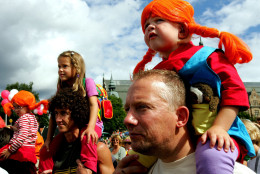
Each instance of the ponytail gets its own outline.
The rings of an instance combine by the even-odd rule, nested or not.
[[[241,39],[234,35],[228,32],[221,32],[218,30],[214,28],[204,27],[206,26],[201,26],[198,24],[196,24],[192,23],[194,24],[189,24],[189,29],[190,35],[192,34],[196,34],[201,36],[204,37],[216,38],[216,37],[220,39],[218,47],[220,49],[222,49],[222,45],[224,45],[225,51],[225,55],[229,61],[229,62],[233,64],[240,63],[246,63],[252,60],[252,53],[251,53],[249,48]]]
[[[37,108],[41,105],[43,105],[43,110],[42,110],[44,114],[46,114],[48,110],[48,104],[49,102],[47,100],[43,100],[33,105],[29,105],[28,108],[31,110],[33,110]]]
[[[4,113],[8,115],[9,116],[13,113],[11,111],[13,107],[14,106],[10,103],[10,102],[3,105]]]
[[[133,74],[134,74],[138,73],[141,69],[143,71],[145,67],[146,64],[150,62],[151,62],[152,59],[156,53],[157,52],[149,48],[148,50],[141,61],[137,64],[133,72]]]

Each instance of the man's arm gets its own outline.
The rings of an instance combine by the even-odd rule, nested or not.
[[[115,170],[112,162],[112,158],[111,153],[106,144],[102,143],[103,142],[98,142],[97,149],[98,159],[98,163],[99,173],[102,174],[112,174],[114,171]]]

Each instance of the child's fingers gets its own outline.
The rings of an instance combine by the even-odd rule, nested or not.
[[[81,142],[83,140],[84,136],[83,132],[81,135]]]
[[[92,139],[92,144],[95,144],[96,142],[96,138],[93,134]]]
[[[207,139],[207,132],[206,132],[201,136],[201,140],[202,144],[205,144]]]
[[[231,138],[230,142],[230,146],[231,152],[235,152],[234,151],[236,147],[234,142]]]
[[[220,138],[218,138],[217,142],[218,140],[218,147],[216,148],[220,151],[223,147],[225,142],[225,147],[226,145],[226,143],[222,137]]]
[[[228,152],[230,148],[231,143],[229,139],[230,138],[225,138],[224,141],[225,141],[224,150],[226,152]]]
[[[216,142],[216,135],[211,135],[210,140],[210,148],[213,148],[215,146]]]
[[[91,139],[91,137],[88,133],[87,135],[87,143],[89,143]]]

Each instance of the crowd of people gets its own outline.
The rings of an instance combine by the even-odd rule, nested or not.
[[[148,50],[142,61],[138,63],[133,72],[132,83],[127,94],[126,103],[124,107],[127,114],[124,122],[129,132],[130,137],[125,137],[119,132],[113,134],[108,140],[100,141],[104,124],[98,115],[99,106],[97,100],[98,94],[94,80],[86,77],[85,63],[83,57],[75,51],[65,51],[58,56],[58,74],[57,91],[51,99],[36,102],[33,94],[27,91],[19,91],[3,106],[5,113],[10,115],[12,110],[20,117],[11,128],[14,134],[0,150],[1,159],[0,166],[9,173],[38,173],[42,174],[55,173],[76,173],[80,174],[103,173],[125,174],[136,173],[162,174],[175,173],[223,174],[254,173],[246,165],[258,173],[259,149],[259,126],[246,120],[241,121],[237,115],[239,111],[246,111],[249,107],[248,97],[245,87],[234,66],[237,63],[247,63],[252,59],[252,55],[248,47],[241,39],[230,33],[200,25],[194,21],[194,10],[189,2],[182,0],[153,0],[144,8],[141,18],[141,25]],[[42,140],[36,141],[41,135],[37,135],[38,125],[35,115],[31,112],[42,104],[44,114],[49,110],[50,116],[47,137],[42,146]],[[195,46],[191,41],[193,33],[200,36],[219,39],[219,49],[204,46]],[[151,70],[145,70],[145,65],[158,53],[163,60]],[[56,136],[54,133],[57,126],[59,132]],[[256,125],[253,132],[250,125]],[[225,52],[221,50],[224,45]],[[36,153],[39,157],[37,162]]]

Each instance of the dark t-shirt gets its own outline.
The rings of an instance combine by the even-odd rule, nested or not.
[[[76,173],[77,163],[76,164],[76,159],[80,159],[80,157],[81,143],[79,138],[75,141],[71,143],[68,143],[64,138],[56,154],[53,158],[54,163],[54,167],[53,169],[54,173],[59,173],[57,172],[66,173],[72,173],[70,174]]]

